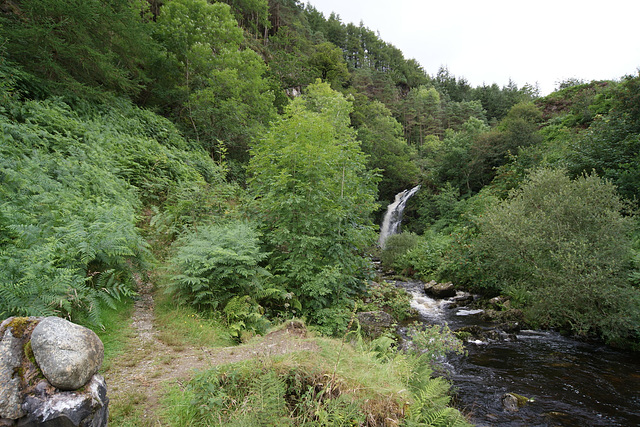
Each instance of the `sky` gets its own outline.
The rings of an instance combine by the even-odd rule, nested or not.
[[[640,0],[536,0],[306,0],[327,17],[334,11],[345,24],[352,22],[358,26],[362,20],[365,27],[379,33],[381,39],[399,48],[407,59],[415,58],[429,75],[435,75],[441,66],[447,67],[450,73],[458,77],[464,77],[473,86],[496,83],[500,86],[506,86],[511,78],[520,88],[525,84],[537,85],[542,96],[556,89],[559,83],[567,79],[594,80],[617,79],[630,74],[636,75],[640,64]]]

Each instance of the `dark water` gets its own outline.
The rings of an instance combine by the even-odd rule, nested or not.
[[[552,332],[522,331],[513,336],[505,335],[505,340],[478,341],[465,344],[469,355],[450,357],[445,364],[456,393],[456,406],[478,426],[640,426],[640,354],[619,351],[603,346],[573,340]],[[419,283],[397,283],[414,295],[414,307],[418,309],[426,322],[448,323],[452,329],[468,325],[491,326],[480,321],[480,316],[464,308],[446,309],[446,301],[438,301],[425,297]],[[515,393],[533,400],[515,412],[505,411],[500,398],[506,393]]]

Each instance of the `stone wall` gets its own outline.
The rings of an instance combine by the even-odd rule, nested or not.
[[[95,427],[107,426],[108,416],[108,401],[106,384],[103,377],[97,374],[102,362],[104,353],[103,344],[93,331],[57,317],[11,317],[0,323],[0,426]]]

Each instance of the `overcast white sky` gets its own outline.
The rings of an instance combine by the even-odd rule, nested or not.
[[[503,87],[511,78],[520,88],[526,83],[538,84],[543,96],[556,89],[558,83],[568,78],[576,78],[585,80],[616,79],[628,74],[635,74],[640,64],[640,0],[540,0],[534,1],[510,0],[306,0],[327,17],[332,12],[338,13],[344,23],[364,23],[365,27],[380,33],[381,39],[399,48],[406,58],[415,58],[429,75],[435,75],[441,65],[447,67],[452,74],[465,77],[472,86],[496,83]]]

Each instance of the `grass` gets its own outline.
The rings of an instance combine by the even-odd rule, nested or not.
[[[162,342],[178,351],[182,348],[189,346],[204,347],[214,347],[231,346],[235,344],[222,321],[214,318],[208,318],[190,307],[177,304],[170,296],[157,292],[155,296],[156,305],[155,306],[156,328],[158,332],[157,338]]]
[[[221,366],[199,373],[189,381],[165,379],[153,387],[159,387],[150,400],[140,384],[125,385],[110,394],[110,425],[126,427],[167,426],[238,426],[245,427],[269,425],[288,426],[349,426],[402,425],[411,417],[415,425],[432,425],[423,421],[443,411],[452,422],[446,425],[468,426],[457,410],[446,408],[448,384],[441,380],[431,380],[429,367],[417,357],[394,352],[391,339],[366,344],[356,332],[351,332],[342,340],[320,337],[305,338],[316,343],[318,351],[294,352],[279,356],[262,355],[245,361]],[[191,308],[177,304],[170,296],[157,292],[154,297],[155,335],[169,349],[169,353],[156,354],[158,342],[136,343],[135,332],[130,325],[133,302],[123,302],[114,310],[106,310],[104,314],[104,328],[96,331],[105,345],[105,362],[103,370],[118,369],[125,373],[142,363],[150,362],[156,369],[146,373],[146,379],[160,379],[160,369],[177,363],[182,350],[236,345],[221,319],[207,317]],[[425,401],[423,390],[438,390]],[[433,406],[432,401],[444,402],[439,406]],[[277,331],[282,325],[271,330]]]
[[[135,330],[130,326],[131,315],[133,311],[133,301],[124,299],[116,304],[116,309],[104,308],[102,314],[103,327],[90,326],[101,340],[104,346],[104,358],[101,371],[106,372],[111,368],[112,364],[126,353],[127,349],[127,343],[131,337],[135,336]]]
[[[128,419],[136,418],[137,413],[141,412],[141,406],[146,400],[146,396],[142,393],[135,391],[130,391],[123,394],[119,400],[121,403],[117,405],[110,405],[110,421],[115,425],[120,425]]]
[[[423,409],[429,402],[420,402],[420,392],[438,385],[441,401],[448,402],[446,381],[429,378],[430,371],[424,361],[415,356],[396,353],[391,357],[380,358],[380,353],[371,350],[375,347],[357,340],[342,347],[340,340],[317,337],[311,339],[320,347],[318,352],[294,352],[279,356],[259,358],[222,366],[202,372],[186,384],[174,383],[167,388],[162,403],[162,419],[170,426],[250,426],[275,425],[308,426],[401,425],[413,406],[425,411],[423,417],[418,413],[413,416],[419,422],[442,408],[438,407]],[[452,408],[447,414],[452,425],[467,426],[466,420]]]

